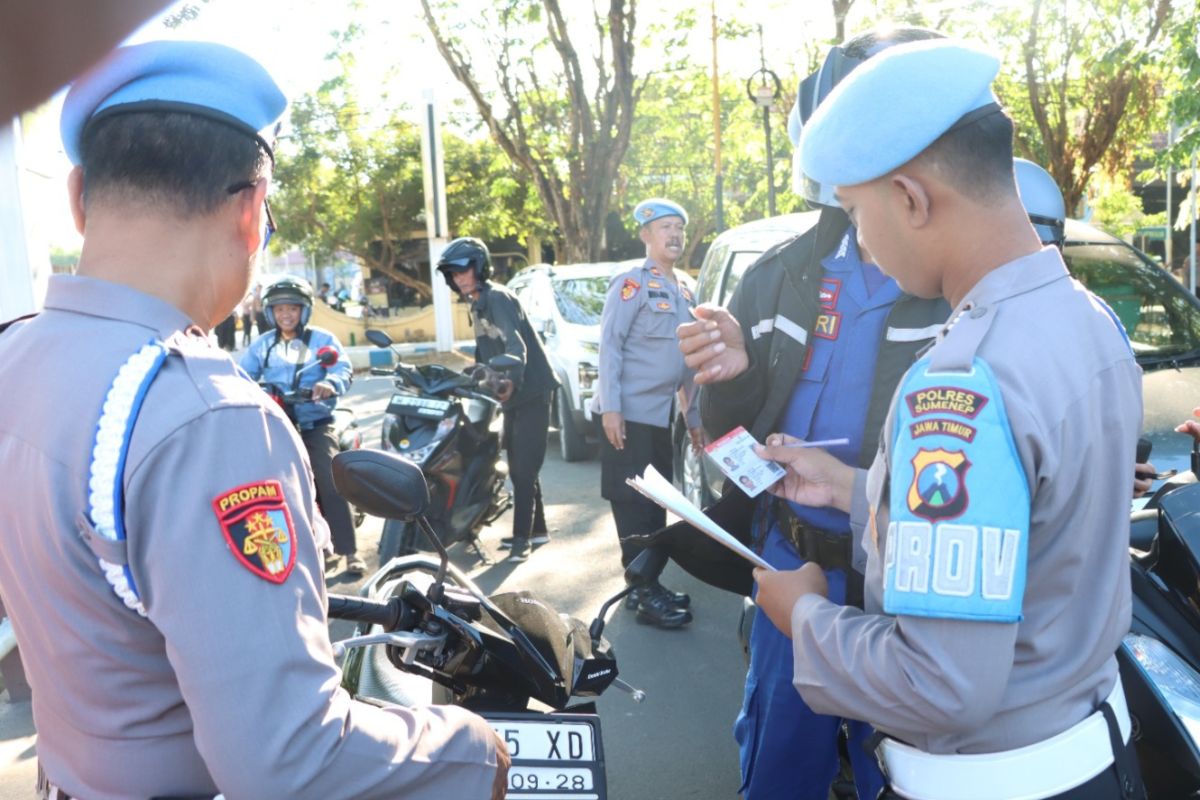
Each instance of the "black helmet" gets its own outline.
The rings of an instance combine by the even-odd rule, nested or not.
[[[489,251],[486,246],[480,239],[472,237],[460,237],[450,242],[438,260],[437,267],[452,290],[458,291],[451,274],[469,268],[473,269],[477,281],[481,282],[488,279],[492,274],[492,264]]]
[[[788,132],[794,149],[793,166],[793,191],[802,196],[812,205],[837,207],[838,203],[833,197],[832,187],[823,186],[804,175],[799,165],[799,141],[802,129],[818,106],[839,82],[857,66],[888,47],[906,42],[945,37],[941,32],[915,27],[899,27],[890,30],[870,31],[856,36],[842,44],[831,48],[820,68],[802,80],[799,86],[796,101],[788,118]]]
[[[266,289],[262,298],[264,314],[272,327],[277,325],[272,308],[275,304],[293,304],[301,307],[300,328],[306,327],[311,317],[313,302],[313,291],[309,283],[300,277],[286,276],[277,280]]]

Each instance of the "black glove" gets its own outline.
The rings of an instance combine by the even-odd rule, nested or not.
[[[681,521],[649,534],[629,537],[628,542],[651,549],[664,564],[668,557],[694,577],[717,588],[741,595],[750,595],[753,587],[752,564],[688,523]],[[748,547],[752,546],[751,530],[756,502],[728,484],[722,498],[704,510],[713,521]]]

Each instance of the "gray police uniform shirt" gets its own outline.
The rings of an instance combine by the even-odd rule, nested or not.
[[[593,413],[620,412],[625,420],[660,427],[670,427],[673,401],[677,390],[683,389],[686,404],[685,417],[689,428],[700,427],[699,409],[695,399],[694,371],[687,368],[677,343],[676,328],[681,324],[693,321],[690,311],[694,304],[692,293],[681,284],[666,277],[663,270],[648,259],[643,265],[617,275],[610,282],[602,314],[599,360],[599,387],[592,404]]]
[[[0,460],[5,478],[0,494],[0,584],[32,686],[39,758],[49,778],[72,796],[98,800],[223,792],[230,798],[489,798],[496,764],[493,735],[485,721],[460,708],[381,708],[355,701],[342,689],[327,630],[325,585],[318,542],[322,530],[308,460],[292,425],[225,353],[184,332],[191,323],[176,307],[121,285],[84,277],[53,276],[42,314],[0,335],[0,359],[23,380],[0,397]],[[148,392],[134,431],[124,472],[128,562],[148,615],[145,619],[123,605],[106,581],[80,520],[88,506],[88,467],[102,401],[121,364],[155,336],[167,342],[171,352]],[[254,574],[228,544],[216,506],[235,489],[275,482],[288,515],[294,564],[279,583]]]
[[[994,373],[1031,498],[1026,581],[1020,622],[1008,623],[882,614],[888,528],[891,449],[901,391],[894,399],[879,454],[867,474],[859,470],[853,516],[860,522],[873,511],[875,523],[864,525],[863,544],[868,553],[864,611],[835,605],[816,595],[802,597],[793,608],[794,684],[814,711],[869,721],[887,734],[931,753],[988,753],[1021,747],[1052,737],[1092,714],[1111,690],[1117,673],[1115,653],[1132,620],[1127,533],[1134,453],[1142,418],[1140,370],[1112,317],[1068,275],[1057,249],[1049,248],[991,271],[967,294],[928,355],[954,359],[974,348]],[[974,493],[987,494],[987,486],[971,486],[969,477],[964,481]],[[905,492],[909,487],[891,484],[890,492]]]

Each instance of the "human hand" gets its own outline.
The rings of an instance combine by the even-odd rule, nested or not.
[[[791,616],[796,602],[804,595],[817,594],[823,597],[828,597],[828,585],[824,572],[816,562],[807,562],[797,570],[785,571],[773,571],[761,568],[754,569],[753,576],[759,587],[755,602],[778,630],[790,639],[792,635]]]
[[[803,441],[787,435],[776,433],[767,437],[766,446],[756,444],[754,451],[760,456],[778,463],[786,469],[786,475],[768,489],[771,493],[801,505],[816,507],[833,507],[849,513],[853,490],[854,470],[823,450],[796,446]]]
[[[497,768],[492,789],[491,800],[503,800],[507,791],[507,777],[511,764],[511,758],[504,741],[498,734],[493,731],[497,744]]]
[[[513,381],[501,378],[497,383],[496,392],[497,399],[502,403],[507,402],[511,397],[514,391],[514,386]]]
[[[681,351],[689,368],[696,370],[695,384],[704,384],[731,380],[747,370],[750,364],[740,323],[725,308],[708,304],[703,304],[691,310],[697,321],[680,325],[676,331]]]
[[[702,427],[697,426],[688,429],[692,449],[698,455],[702,454],[705,447],[708,443],[708,439]]]
[[[1184,433],[1192,436],[1195,441],[1200,442],[1200,421],[1193,419],[1184,422],[1175,428],[1176,432]],[[1192,412],[1194,417],[1200,417],[1200,407],[1196,407]]]
[[[1157,471],[1151,462],[1135,464],[1133,495],[1134,498],[1140,498],[1150,490],[1155,479]]]
[[[336,391],[331,383],[324,381],[320,381],[313,385],[312,390],[312,399],[315,401],[323,400],[335,395]]]
[[[610,444],[618,451],[623,450],[625,438],[625,426],[622,414],[619,412],[604,412],[602,415],[602,426],[606,437]]]

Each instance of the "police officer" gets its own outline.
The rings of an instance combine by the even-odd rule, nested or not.
[[[509,562],[522,562],[528,559],[533,544],[544,544],[549,540],[538,473],[544,461],[549,423],[549,402],[558,380],[550,366],[540,338],[533,329],[517,297],[503,287],[489,280],[493,270],[490,254],[485,244],[477,238],[463,237],[450,242],[440,258],[437,267],[451,288],[470,301],[476,336],[475,360],[481,364],[504,352],[519,359],[521,366],[505,374],[511,382],[499,398],[503,403],[503,434],[514,498],[512,539],[501,543],[510,547]]]
[[[834,187],[863,244],[904,289],[922,297],[945,296],[955,310],[933,345],[901,380],[870,473],[852,469],[826,453],[789,446],[791,438],[773,433],[762,453],[789,468],[776,491],[793,502],[838,508],[864,523],[866,612],[851,612],[828,601],[826,576],[811,563],[793,571],[755,571],[760,609],[793,638],[794,684],[813,709],[870,720],[885,735],[878,749],[894,797],[1107,798],[1142,796],[1115,654],[1130,623],[1128,556],[1129,469],[1141,419],[1140,372],[1115,316],[1068,275],[1058,249],[1042,246],[1015,190],[1012,161],[1012,124],[989,90],[1000,64],[993,56],[951,40],[939,40],[893,46],[850,74],[801,133],[801,167],[811,179]]]
[[[310,325],[314,293],[306,280],[287,275],[272,283],[263,294],[264,314],[274,329],[261,334],[242,357],[240,365],[252,379],[268,384],[271,390],[284,394],[308,392],[312,397],[283,408],[300,432],[313,472],[319,507],[330,528],[334,556],[326,558],[326,570],[334,568],[342,557],[347,558],[346,573],[360,577],[366,570],[366,563],[357,555],[356,532],[348,502],[337,493],[333,483],[332,460],[340,448],[333,426],[333,414],[338,398],[349,389],[353,376],[351,363],[336,336],[325,329]],[[338,358],[332,365],[324,366],[317,356],[324,349],[332,349]]]
[[[679,280],[673,267],[683,254],[687,216],[683,208],[670,200],[655,198],[640,202],[633,211],[647,255],[645,264],[617,275],[610,282],[601,320],[599,387],[593,401],[593,411],[602,415],[602,496],[610,502],[622,552],[622,565],[627,566],[643,547],[629,542],[629,537],[657,530],[665,524],[665,510],[627,486],[626,479],[641,474],[649,464],[670,481],[673,470],[673,451],[670,429],[676,396],[680,396],[693,447],[701,444],[698,410],[693,402],[692,372],[686,367],[676,345],[675,327],[691,320],[692,294]],[[689,596],[666,589],[657,580],[663,565],[660,561],[651,584],[628,595],[627,608],[636,608],[638,621],[666,628],[680,627],[692,621]]]
[[[244,297],[264,238],[264,203],[272,166],[271,148],[262,134],[284,110],[285,99],[263,67],[240,52],[216,44],[175,41],[124,47],[75,84],[63,103],[62,130],[66,153],[76,165],[69,179],[71,209],[84,240],[77,276],[52,276],[42,313],[0,333],[0,357],[38,392],[7,392],[0,400],[0,537],[0,583],[32,686],[43,798],[238,797],[503,797],[508,762],[504,745],[484,720],[460,708],[378,707],[353,700],[342,688],[329,641],[318,539],[324,532],[302,443],[290,421],[205,334]]]
[[[742,277],[726,309],[705,305],[696,308],[697,321],[679,327],[680,347],[697,372],[702,418],[707,432],[716,437],[741,424],[761,442],[773,430],[812,440],[846,438],[846,444],[830,450],[843,464],[866,467],[873,459],[882,421],[898,380],[950,312],[944,301],[907,296],[859,247],[854,229],[832,197],[832,188],[800,179],[792,187],[822,213],[814,228],[767,251]],[[743,797],[824,800],[839,769],[838,738],[844,720],[812,711],[792,686],[791,641],[763,615],[756,616],[750,637],[750,660],[742,709],[733,728],[740,752]],[[861,606],[864,552],[854,549],[848,515],[840,511],[782,502],[762,494],[757,504],[731,519],[730,529],[753,528],[746,537],[776,569],[794,569],[809,561],[820,565],[828,579],[832,601]],[[802,82],[790,124],[794,144],[814,109],[844,76],[865,60],[895,44],[940,35],[922,28],[863,33],[830,50],[821,68]],[[875,799],[884,781],[876,763],[862,746],[872,732],[864,722],[845,720],[858,797]],[[749,593],[749,570],[736,560],[721,570],[726,577],[739,572],[747,579],[745,587],[723,586]],[[685,566],[698,545],[693,532],[679,544]],[[741,491],[727,486],[722,506],[741,502]]]

